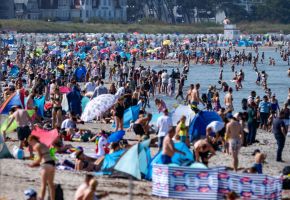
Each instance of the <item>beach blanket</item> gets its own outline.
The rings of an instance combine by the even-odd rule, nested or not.
[[[232,172],[226,171],[224,167],[204,169],[195,169],[188,167],[175,166],[155,164],[153,167],[153,178],[152,176],[153,184],[153,194],[158,196],[171,198],[188,199],[224,199],[225,195],[230,192],[233,191],[239,195],[243,199],[281,199],[282,185],[282,179],[279,177],[273,177],[265,175],[255,174],[239,174]]]

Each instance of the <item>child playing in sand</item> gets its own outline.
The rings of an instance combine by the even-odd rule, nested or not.
[[[262,174],[263,173],[263,169],[262,171],[263,165],[261,164],[263,164],[266,158],[266,156],[263,152],[262,154],[259,149],[256,149],[253,153],[252,155],[255,156],[255,162],[253,166],[255,169],[256,167],[256,170],[258,174]]]

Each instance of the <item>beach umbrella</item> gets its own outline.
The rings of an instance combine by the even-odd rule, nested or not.
[[[110,94],[102,94],[104,95],[100,95],[90,101],[85,108],[82,114],[81,119],[86,122],[93,120],[95,117],[99,117],[100,116],[110,109],[115,103],[117,98],[114,95]]]
[[[133,49],[132,49],[129,51],[133,54],[136,54],[139,50],[135,48]]]
[[[110,143],[113,143],[118,142],[122,139],[125,134],[125,131],[124,130],[120,130],[118,131],[117,131],[113,133],[109,136],[107,140],[109,144]]]
[[[86,44],[86,42],[82,40],[78,41],[76,44],[79,46],[85,46]]]
[[[109,53],[109,49],[101,49],[100,52],[101,54],[105,53]]]
[[[153,50],[156,51],[162,50],[161,49],[161,47],[157,47]]]
[[[149,49],[145,52],[148,53],[153,53],[156,52],[152,49]]]
[[[169,40],[164,40],[163,43],[164,46],[169,46],[171,43],[171,41]]]

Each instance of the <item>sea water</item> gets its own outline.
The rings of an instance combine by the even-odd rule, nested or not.
[[[262,52],[260,52],[259,60],[257,67],[260,72],[265,70],[268,75],[268,86],[271,90],[272,94],[275,94],[279,102],[280,108],[284,105],[282,104],[287,100],[288,90],[290,86],[290,79],[288,76],[287,71],[289,67],[288,62],[283,61],[278,50],[276,53],[275,50],[264,50],[265,56],[264,64],[261,63],[261,56]],[[231,67],[231,63],[225,64],[223,68],[223,80],[227,82],[234,90],[233,95],[235,112],[242,111],[241,102],[243,98],[248,98],[252,90],[256,91],[257,95],[262,99],[265,94],[263,88],[255,83],[257,79],[257,75],[253,68],[253,64],[250,64],[246,61],[243,67],[241,64],[235,66],[235,71],[243,70],[245,74],[245,80],[242,82],[243,88],[238,91],[235,90],[235,84],[232,80],[234,76],[234,72],[232,72]],[[218,81],[220,68],[218,63],[212,65],[203,65],[199,64],[195,65],[190,65],[190,70],[187,77],[184,88],[183,92],[185,97],[190,84],[200,83],[201,86],[200,91],[200,95],[207,92],[209,85],[215,85],[220,88]],[[170,110],[178,104],[183,102],[174,99],[176,98],[171,97],[162,94],[156,96],[162,98],[166,103]],[[172,69],[176,70],[177,66],[162,65],[164,66],[153,66],[153,69],[158,70],[163,69],[167,69],[170,75]],[[226,93],[220,91],[220,101],[223,108],[224,106],[224,97]],[[269,66],[269,57],[274,58],[276,62],[276,66]],[[149,109],[153,111],[157,109],[155,109],[154,103],[151,99],[150,105],[154,108]],[[246,52],[246,56],[250,51],[254,57],[257,54],[249,49]],[[199,108],[202,109],[204,108],[200,103]],[[178,70],[182,71],[182,66],[180,66]],[[176,82],[176,89],[178,85]]]

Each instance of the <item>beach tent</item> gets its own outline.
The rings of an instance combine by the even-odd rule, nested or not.
[[[44,115],[44,110],[45,100],[45,96],[43,96],[39,98],[35,98],[34,101],[34,105],[38,108],[37,113],[39,116],[43,117]]]
[[[89,103],[90,100],[91,99],[85,96],[83,96],[81,101],[82,111],[84,111],[87,104]]]
[[[115,165],[117,161],[118,161],[125,151],[124,149],[121,149],[117,151],[110,154],[105,155],[101,170],[105,172],[107,171],[111,171],[112,169]]]
[[[130,126],[130,121],[134,121],[133,122],[137,120],[139,115],[140,110],[140,106],[138,105],[134,106],[132,106],[127,109],[124,111],[123,120],[123,127],[125,128],[129,128]],[[115,127],[115,123],[114,122],[113,127]]]
[[[44,144],[48,147],[51,147],[54,142],[57,138],[58,137],[58,133],[57,129],[54,129],[50,131],[42,129],[38,127],[35,127],[34,131],[33,129],[31,133],[31,134],[37,136],[39,138],[40,142]]]
[[[20,71],[18,66],[14,65],[11,69],[8,75],[10,77],[14,78],[18,77]]]
[[[78,82],[82,82],[84,79],[87,71],[85,66],[80,66],[76,68],[74,73],[76,78]]]
[[[108,140],[108,143],[112,143],[119,142],[124,136],[126,132],[123,130],[118,130],[118,131],[111,133],[110,137],[109,135],[107,142]]]
[[[185,153],[185,155],[180,154],[176,153],[174,155],[172,158],[172,164],[174,164],[180,166],[187,166],[191,165],[194,161],[194,157],[191,151],[187,146],[187,145],[181,142],[176,142],[175,144],[174,142],[174,147],[178,150],[179,150]],[[147,180],[151,180],[152,178],[152,169],[154,164],[161,164],[162,162],[161,160],[162,152],[158,152],[160,153],[156,154],[149,166],[148,168],[148,172],[146,178]]]
[[[5,115],[9,114],[10,109],[14,106],[19,106],[23,107],[22,101],[21,100],[21,96],[19,92],[14,92],[16,93],[11,94],[7,99],[1,106],[0,110],[0,114],[5,114]]]
[[[175,144],[174,142],[174,147],[178,150],[179,150],[185,153],[185,155],[184,155],[177,153],[176,152],[172,158],[172,164],[174,164],[180,166],[190,166],[193,162],[194,164],[194,157],[192,151],[188,148],[186,144],[182,142],[176,142]],[[162,154],[162,152],[157,153],[155,156],[148,167],[148,172],[146,176],[147,181],[152,179],[152,173],[153,165],[156,164],[162,164],[161,158]]]
[[[205,136],[206,134],[206,129],[207,125],[214,121],[218,121],[222,122],[222,119],[216,112],[212,111],[200,111],[200,112],[196,114],[190,124],[188,134],[189,132],[190,141],[193,141],[200,138],[201,136]]]
[[[10,118],[8,116],[2,123],[0,128],[1,134],[5,129],[6,131],[6,133],[10,133],[14,131],[17,127],[17,124],[15,120],[12,123],[8,129],[7,128],[9,121]],[[27,110],[28,113],[31,118],[35,113],[35,110]]]
[[[149,146],[151,141],[149,138],[148,140],[138,143],[133,146],[123,154],[114,167],[114,170],[130,175],[135,178],[139,180],[141,180],[141,178],[146,176],[148,172],[148,167],[151,160],[150,150]]]
[[[9,150],[6,145],[4,141],[3,142],[3,138],[1,134],[0,136],[0,159],[7,158],[13,158],[13,157],[9,151]]]
[[[177,123],[183,115],[186,117],[186,126],[189,126],[190,122],[193,118],[195,114],[192,110],[190,106],[186,105],[180,105],[173,111],[172,116],[172,122],[174,127],[175,125],[176,127]]]

